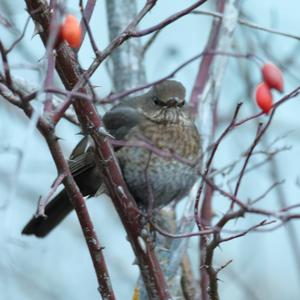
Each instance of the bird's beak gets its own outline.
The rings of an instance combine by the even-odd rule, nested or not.
[[[168,107],[173,107],[182,106],[182,105],[184,102],[184,100],[180,99],[177,97],[173,97],[169,99],[166,104],[167,104]]]

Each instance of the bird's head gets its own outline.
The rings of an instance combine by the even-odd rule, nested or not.
[[[150,119],[155,122],[175,123],[180,121],[181,116],[184,116],[183,112],[183,108],[185,103],[185,89],[183,85],[179,82],[174,80],[166,80],[153,86],[150,91],[146,94],[145,103],[144,115]]]

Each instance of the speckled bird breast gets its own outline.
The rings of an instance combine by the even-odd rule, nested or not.
[[[149,195],[153,194],[154,207],[166,205],[173,200],[181,198],[189,192],[197,177],[197,173],[200,163],[191,166],[174,158],[166,158],[161,156],[157,153],[152,152],[148,149],[139,147],[123,147],[118,153],[119,162],[123,172],[124,177],[131,192],[138,204],[145,206],[149,203]],[[199,133],[193,123],[171,124],[157,124],[150,121],[143,122],[143,126],[132,130],[128,139],[131,142],[137,141],[141,136],[158,149],[163,150],[170,150],[181,158],[195,162],[199,155],[201,150]]]

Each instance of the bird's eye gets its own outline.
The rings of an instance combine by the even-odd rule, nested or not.
[[[157,96],[154,96],[153,99],[153,101],[156,105],[163,106],[165,105],[165,102],[161,101]]]

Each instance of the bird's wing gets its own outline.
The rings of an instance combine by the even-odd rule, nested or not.
[[[76,176],[95,166],[95,159],[94,155],[90,152],[86,152],[88,153],[81,154],[81,155],[76,157],[76,159],[70,160],[68,161],[70,169],[71,172],[73,176]]]
[[[137,126],[141,120],[142,116],[139,110],[129,105],[118,105],[106,113],[103,118],[103,121],[106,128],[115,138],[120,140],[125,138],[125,137],[133,127]]]
[[[104,125],[109,132],[111,134],[117,139],[124,139],[129,132],[133,127],[137,126],[143,117],[139,110],[131,105],[125,104],[119,104],[106,113],[103,118]],[[72,152],[69,159],[69,165],[71,172],[73,176],[77,176],[94,167],[96,164],[95,154],[92,147],[93,143],[92,139],[88,135],[81,140]]]
[[[76,146],[73,150],[69,158],[71,160],[75,159],[77,157],[86,152],[89,146],[91,146],[91,141],[89,137],[88,136],[84,136]]]
[[[73,176],[76,176],[95,166],[95,156],[94,151],[90,148],[91,144],[91,139],[87,136],[85,136],[77,145],[72,152],[68,161],[70,169],[71,172]]]

